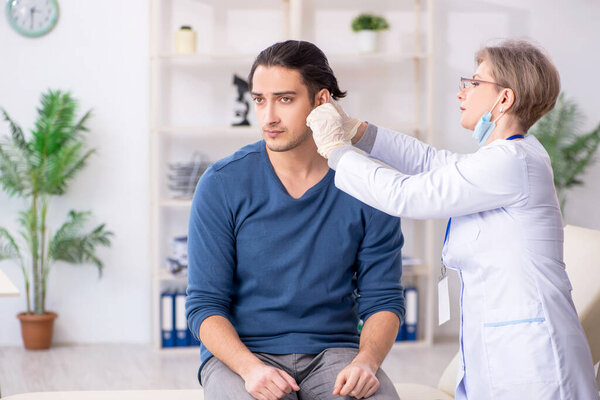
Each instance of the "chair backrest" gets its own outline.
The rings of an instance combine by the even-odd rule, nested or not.
[[[459,361],[458,363],[460,352],[458,352],[450,362],[443,372],[441,376],[437,386],[439,390],[446,393],[450,395],[454,398],[456,385],[456,381],[458,369]]]
[[[590,347],[594,364],[600,361],[600,231],[568,225],[564,229],[565,236],[564,243],[564,258],[567,273],[573,287],[572,293],[573,301]]]

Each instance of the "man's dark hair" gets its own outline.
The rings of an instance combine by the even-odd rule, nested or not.
[[[259,53],[254,62],[248,77],[249,88],[252,92],[253,78],[255,71],[258,66],[263,66],[267,67],[278,66],[298,71],[302,77],[303,83],[307,86],[311,103],[314,104],[314,98],[317,92],[322,89],[327,89],[335,100],[346,96],[346,92],[342,92],[338,86],[337,80],[331,68],[325,55],[318,47],[311,43],[306,41],[289,40],[277,43],[265,49]]]

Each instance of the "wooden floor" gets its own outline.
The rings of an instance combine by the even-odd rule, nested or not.
[[[166,351],[158,351],[149,345],[109,344],[107,345],[89,345],[57,346],[45,351],[27,351],[20,347],[0,347],[0,387],[2,396],[37,391],[82,390],[178,389],[194,389],[199,387],[196,376],[199,363],[199,354],[198,349]],[[382,367],[394,382],[406,382],[419,383],[435,386],[442,372],[459,348],[457,342],[446,342],[430,347],[426,346],[412,347],[400,346],[393,348]]]

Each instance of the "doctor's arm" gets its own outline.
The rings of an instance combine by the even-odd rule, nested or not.
[[[338,103],[330,102],[315,108],[307,118],[307,125],[312,129],[314,139],[320,154],[327,158],[339,157],[339,152],[332,151],[341,145],[351,143],[358,149],[404,173],[412,175],[430,170],[459,159],[462,155],[436,149],[413,137],[358,120],[347,115]]]
[[[363,136],[355,135],[361,137],[357,141],[353,138],[352,143],[355,147],[367,153],[372,157],[377,159],[389,165],[403,173],[412,175],[428,171],[458,160],[465,155],[450,152],[445,150],[439,150],[411,136],[369,123],[365,127]],[[329,157],[330,159],[336,155],[336,152],[332,152]]]
[[[350,146],[342,146],[346,149],[335,165],[330,158],[329,165],[336,170],[335,183],[338,188],[369,205],[391,215],[416,219],[445,218],[470,214],[526,202],[529,195],[527,163],[507,146],[489,145],[470,155],[464,157],[457,161],[424,173],[413,175],[407,175],[373,161]],[[345,150],[340,148],[333,151]]]
[[[293,378],[283,371],[266,365],[260,360],[243,344],[230,320],[230,307],[235,265],[235,241],[233,233],[234,224],[233,215],[227,206],[227,200],[217,172],[210,167],[201,178],[195,193],[190,215],[188,239],[188,260],[189,264],[186,306],[186,315],[190,329],[195,337],[201,341],[212,354],[244,379],[246,390],[255,398],[272,400],[281,398],[287,393],[299,389]]]
[[[400,324],[405,312],[403,289],[401,283],[401,248],[403,244],[403,237],[400,230],[400,220],[371,209],[372,214],[365,226],[365,235],[361,244],[357,258],[357,290],[359,295],[357,299],[359,317],[365,322],[360,337],[359,351],[353,361],[338,374],[334,387],[334,395],[349,395],[359,398],[371,396],[380,387],[376,375],[377,371],[394,343]]]

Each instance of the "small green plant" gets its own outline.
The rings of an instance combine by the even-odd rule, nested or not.
[[[27,303],[27,314],[41,315],[45,313],[48,274],[54,262],[61,261],[73,264],[93,263],[101,276],[103,264],[96,256],[96,246],[110,246],[111,232],[102,224],[89,231],[84,230],[85,223],[90,216],[89,212],[70,211],[67,220],[52,236],[46,222],[51,197],[65,194],[69,184],[77,173],[83,168],[94,150],[86,150],[83,133],[87,131],[86,123],[91,114],[90,110],[76,122],[77,102],[67,93],[49,90],[41,96],[41,106],[38,110],[38,117],[30,136],[26,138],[21,128],[12,120],[3,108],[2,113],[10,129],[10,134],[0,138],[0,185],[8,195],[23,198],[28,206],[20,215],[18,222],[21,229],[18,235],[11,235],[6,228],[0,227],[0,259],[15,259],[23,271]],[[33,308],[30,302],[33,297]]]
[[[554,108],[534,125],[530,131],[542,143],[549,155],[554,173],[554,182],[561,208],[564,213],[564,207],[566,203],[567,190],[574,186],[584,184],[580,177],[594,161],[594,155],[600,143],[600,124],[590,132],[584,134],[580,133],[579,125],[581,120],[581,115],[576,104],[561,93]]]
[[[389,25],[385,17],[364,13],[356,17],[352,20],[351,27],[354,32],[365,30],[369,30],[378,31],[389,29]]]

